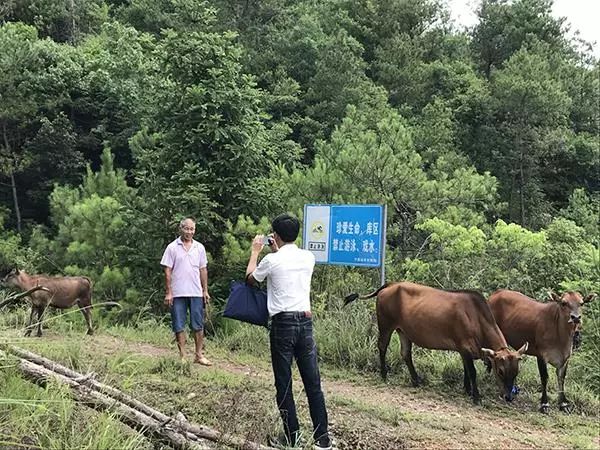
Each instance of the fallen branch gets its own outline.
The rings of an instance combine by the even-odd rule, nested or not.
[[[38,285],[24,292],[11,296],[8,297],[1,302],[0,303],[0,308],[10,303],[20,299],[29,295],[39,290],[43,290],[47,292],[50,292],[50,290],[44,286],[40,286]]]
[[[66,377],[114,399],[156,420],[164,425],[170,424],[183,432],[195,435],[201,438],[244,450],[268,450],[272,448],[235,436],[225,434],[211,428],[177,420],[141,402],[117,389],[97,381],[89,376],[81,374],[46,358],[15,346],[9,345],[7,349],[11,354],[39,365],[49,370]]]
[[[108,410],[116,413],[122,421],[146,434],[155,436],[162,440],[167,442],[176,449],[182,449],[203,450],[209,448],[208,443],[190,433],[182,433],[165,426],[155,419],[115,399],[96,391],[52,370],[25,359],[20,359],[18,367],[24,376],[39,384],[44,385],[51,380],[66,384],[71,388],[72,393],[76,400],[100,410]],[[0,350],[0,356],[7,356],[4,352]]]

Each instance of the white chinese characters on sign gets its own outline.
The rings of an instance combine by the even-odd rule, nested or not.
[[[348,239],[332,239],[332,250],[342,252],[351,252],[376,253],[375,243],[372,239],[370,240],[364,240],[361,242],[362,246],[360,248],[356,239]]]
[[[363,232],[361,232],[362,228],[359,222],[354,223],[346,221],[337,221],[336,224],[336,234],[349,235],[360,235],[364,234],[371,235],[379,235],[379,222],[368,222],[366,226],[366,230]]]

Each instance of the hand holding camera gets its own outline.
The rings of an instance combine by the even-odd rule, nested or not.
[[[272,235],[256,235],[252,243],[252,250],[256,252],[260,252],[265,246],[269,246],[272,252],[275,252],[279,249],[274,238]]]
[[[272,246],[274,242],[274,241],[273,237],[269,235],[265,235],[267,236],[263,236],[263,241],[262,239],[263,245]]]

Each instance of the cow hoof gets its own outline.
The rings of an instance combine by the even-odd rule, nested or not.
[[[93,335],[94,333],[95,332],[91,329],[88,329],[87,334],[88,335]]]
[[[573,405],[567,402],[563,402],[559,404],[559,409],[561,412],[570,413],[568,414],[572,413],[573,409],[574,409]]]
[[[547,414],[549,413],[549,404],[545,403],[540,406],[539,411],[540,413]]]
[[[480,406],[481,404],[481,398],[477,397],[478,398],[473,398],[472,400],[474,405]]]
[[[41,338],[42,337],[42,333],[38,333],[37,332],[36,337]]]
[[[422,385],[423,383],[423,378],[419,377],[416,378],[411,380],[412,382],[412,386],[414,387],[418,387]]]

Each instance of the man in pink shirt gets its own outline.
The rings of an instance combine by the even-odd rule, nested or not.
[[[207,258],[204,246],[193,238],[195,231],[195,221],[191,218],[185,218],[180,223],[180,237],[167,245],[160,264],[164,267],[166,285],[165,304],[169,306],[171,311],[172,329],[175,334],[181,358],[185,359],[185,349],[186,339],[184,330],[187,319],[187,311],[190,310],[190,323],[195,342],[195,363],[209,366],[213,364],[202,354],[204,336],[203,331],[205,306],[210,300],[208,289]]]

